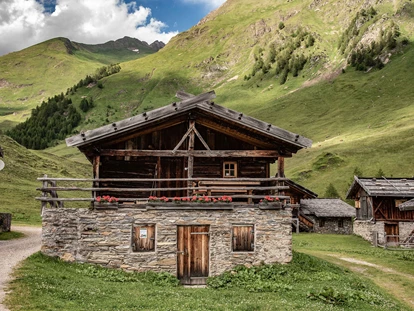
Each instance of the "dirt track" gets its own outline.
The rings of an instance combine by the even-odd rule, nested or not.
[[[6,241],[0,241],[0,311],[10,311],[2,304],[5,294],[5,288],[11,276],[10,275],[13,269],[18,263],[32,254],[40,250],[41,242],[41,228],[17,226],[12,226],[12,231],[21,232],[25,234],[24,238],[17,239]]]

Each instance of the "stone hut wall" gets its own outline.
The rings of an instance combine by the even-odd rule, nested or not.
[[[316,233],[335,234],[353,234],[353,222],[351,217],[346,218],[330,217],[322,217],[308,216],[314,220],[314,227],[313,231]],[[342,221],[343,227],[339,226],[340,221]],[[323,221],[323,227],[321,225]]]
[[[373,241],[373,233],[376,232],[378,233],[378,243],[383,244],[385,243],[385,228],[384,230],[385,222],[383,221],[378,221],[374,222],[369,220],[356,220],[354,224],[354,234],[358,235],[368,241],[372,243]],[[414,229],[414,222],[399,222],[399,231],[400,241],[407,239]]]
[[[151,210],[132,208],[122,208],[115,210],[69,209],[62,208],[58,209],[44,208],[42,212],[43,223],[42,252],[47,255],[60,257],[65,260],[100,264],[104,266],[134,271],[144,271],[148,270],[169,272],[176,275],[177,271],[177,225],[210,225],[209,246],[209,276],[217,275],[237,265],[255,265],[263,263],[288,263],[292,260],[291,211],[290,207],[284,210],[261,210],[255,207],[236,207],[232,210]],[[155,224],[156,228],[155,252],[134,252],[132,246],[132,236],[133,226],[142,224]],[[253,252],[232,252],[232,225],[255,224],[255,246]]]

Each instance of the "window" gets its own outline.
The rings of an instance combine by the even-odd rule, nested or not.
[[[237,162],[224,162],[223,165],[223,176],[226,177],[237,177]]]
[[[343,219],[339,219],[338,222],[338,228],[343,228],[344,227],[344,223]]]
[[[324,227],[325,225],[325,219],[320,219],[319,222],[319,227]]]
[[[132,248],[134,252],[146,252],[155,251],[155,234],[156,230],[155,224],[144,224],[142,225],[134,225],[133,230],[133,235]]]
[[[232,250],[235,252],[242,252],[246,251],[247,252],[254,251],[254,225],[234,225],[232,231],[232,242],[233,240],[232,246]]]

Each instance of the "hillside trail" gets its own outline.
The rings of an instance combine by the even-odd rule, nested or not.
[[[414,275],[403,273],[389,267],[384,266],[372,263],[368,261],[350,257],[345,257],[341,255],[329,253],[331,254],[327,254],[328,257],[335,258],[334,263],[338,264],[345,267],[370,279],[380,287],[381,287],[399,299],[403,301],[414,311],[414,298],[410,289],[414,286]],[[368,269],[374,269],[380,272],[379,274],[373,273]]]
[[[7,284],[11,279],[11,274],[13,270],[18,264],[20,262],[35,252],[40,251],[41,243],[41,227],[12,226],[11,231],[21,232],[26,235],[22,238],[4,241],[0,241],[0,311],[10,311],[2,303],[6,293]]]

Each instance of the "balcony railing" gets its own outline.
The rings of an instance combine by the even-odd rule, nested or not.
[[[64,207],[64,203],[77,203],[75,207],[79,207],[79,203],[92,202],[96,202],[97,196],[109,195],[113,195],[117,197],[119,201],[120,207],[131,207],[147,203],[150,196],[163,196],[171,200],[177,197],[181,197],[204,196],[212,199],[222,197],[223,195],[231,196],[233,200],[241,204],[245,203],[252,204],[256,203],[268,196],[278,197],[281,200],[287,202],[290,198],[280,193],[290,188],[284,185],[285,178],[160,178],[156,179],[150,178],[106,178],[92,179],[70,178],[53,178],[46,176],[37,179],[43,183],[41,187],[36,189],[42,192],[41,196],[35,199],[42,202],[42,207],[46,207],[48,203],[53,207]],[[162,185],[167,183],[167,187]]]

